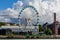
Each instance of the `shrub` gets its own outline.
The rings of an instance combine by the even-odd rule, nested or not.
[[[45,33],[48,35],[51,35],[52,33],[52,31],[49,27],[46,31],[45,29]]]

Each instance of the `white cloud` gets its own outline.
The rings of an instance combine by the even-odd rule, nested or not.
[[[49,23],[52,23],[53,22],[53,14],[55,12],[57,13],[57,20],[60,21],[59,18],[60,17],[60,14],[58,13],[60,11],[60,0],[43,0],[43,2],[40,2],[40,0],[38,0],[37,1],[35,0],[32,3],[30,2],[31,5],[33,5],[38,11],[40,16],[40,20],[41,20],[41,22],[49,22]],[[59,16],[58,15],[59,14]],[[41,1],[42,1],[42,0]]]
[[[23,5],[22,1],[16,1],[18,2],[14,3],[12,8],[7,8],[6,10],[2,11],[0,11],[0,15],[1,17],[0,18],[2,22],[12,22],[11,18],[15,19],[13,18],[17,19],[20,11],[18,11],[19,7],[21,8],[22,4]],[[3,18],[2,19],[2,17],[3,17]]]
[[[12,4],[15,5],[22,6],[23,5],[22,1],[17,1],[17,3]]]
[[[3,22],[10,22],[12,21],[8,18],[5,18],[5,21]]]
[[[40,5],[42,5],[44,9],[48,9],[48,3],[46,2],[42,2],[42,4]]]
[[[20,12],[20,10],[21,10],[23,6],[23,2],[21,1],[17,1],[17,2],[13,4],[12,9],[16,10],[16,11]]]
[[[10,17],[14,18],[18,18],[18,15],[20,13],[15,10],[10,8],[9,7],[6,11]]]
[[[29,5],[33,5],[32,2],[29,2]]]
[[[57,16],[57,21],[60,21],[59,16],[60,18],[60,12],[59,14],[60,10],[60,0],[54,0],[52,3],[51,1],[49,6],[48,4],[49,8],[48,7],[49,11],[48,13],[49,15],[53,15],[53,11],[54,12],[56,12]],[[52,16],[48,17],[51,18],[53,21],[53,16],[51,17]],[[51,12],[52,12],[52,13],[51,13]],[[50,14],[49,14],[49,13],[50,13]]]

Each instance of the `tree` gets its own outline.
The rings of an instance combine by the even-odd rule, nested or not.
[[[41,25],[39,25],[39,32],[42,32],[43,30],[43,26]]]
[[[14,26],[15,24],[14,23],[10,23],[10,25]]]
[[[7,25],[3,22],[0,22],[0,26],[5,25]]]
[[[45,29],[45,33],[48,35],[51,35],[52,33],[52,31],[49,27],[46,31]]]

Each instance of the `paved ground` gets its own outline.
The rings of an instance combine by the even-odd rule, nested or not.
[[[21,36],[15,35],[17,36],[0,36],[0,39],[60,39],[60,35],[56,35],[55,37],[55,35],[47,36]]]

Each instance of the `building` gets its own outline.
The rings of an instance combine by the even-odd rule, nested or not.
[[[52,30],[53,34],[58,35],[59,31],[58,33],[58,29],[60,24],[57,20],[56,22],[56,13],[54,13],[54,22],[50,24],[46,25],[48,24],[46,23],[43,25],[47,28],[44,29],[49,28]]]
[[[2,26],[0,27],[0,30],[3,30],[4,29],[5,30],[5,34],[9,34],[10,33],[11,34],[11,33],[17,33],[18,34],[19,33],[20,34],[20,32],[32,32],[32,34],[36,33],[36,34],[38,34],[38,26],[37,25],[35,30],[35,26],[27,26],[25,27],[25,26],[21,26],[20,28],[19,26]],[[36,30],[36,31],[35,31]]]
[[[54,22],[52,23],[47,25],[47,28],[50,28],[52,31],[54,35],[55,31],[55,23]],[[56,22],[56,25],[59,29],[59,24],[60,24],[57,20]],[[58,30],[58,29],[57,28],[57,30]]]

